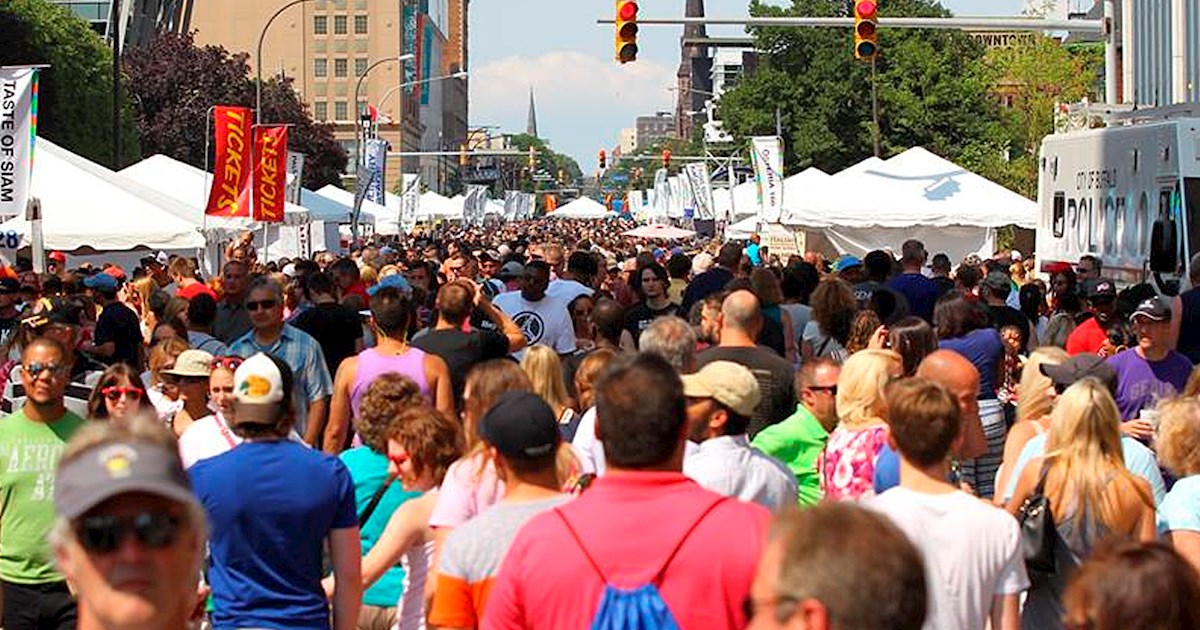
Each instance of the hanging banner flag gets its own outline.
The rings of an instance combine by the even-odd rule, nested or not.
[[[519,208],[520,191],[505,191],[504,206],[504,221],[512,221],[516,220]]]
[[[715,210],[710,175],[707,164],[700,162],[694,162],[686,165],[684,170],[692,191],[695,211],[694,218],[701,220],[714,220]]]
[[[286,163],[288,130],[286,126],[258,126],[253,129],[255,164],[252,180],[253,190],[253,217],[254,221],[273,222],[280,222],[284,219]]]
[[[519,220],[527,220],[533,218],[535,214],[536,202],[536,197],[535,193],[522,193],[518,213]]]
[[[650,213],[651,218],[667,217],[670,201],[670,190],[668,182],[668,171],[664,168],[660,168],[655,173],[654,184],[652,189],[651,202],[652,209]]]
[[[417,221],[420,203],[420,195],[419,174],[403,174],[403,186],[400,204],[400,219],[401,230],[410,231]]]
[[[293,151],[288,151],[286,165],[286,190],[285,199],[290,203],[299,205],[302,186],[303,169],[305,162],[305,154]]]
[[[781,215],[783,202],[783,165],[782,140],[776,136],[769,137],[752,137],[751,142],[753,163],[759,198],[760,211],[759,215],[761,223],[779,223]]]
[[[0,219],[25,215],[30,191],[36,134],[38,99],[38,70],[33,68],[0,68]]]
[[[217,106],[214,110],[215,138],[215,150],[214,175],[205,214],[216,216],[250,218],[249,192],[249,182],[252,169],[251,148],[251,109],[243,107]]]
[[[670,218],[685,218],[685,211],[686,195],[684,178],[678,175],[668,178],[669,200],[667,216]]]
[[[361,176],[366,177],[365,199],[380,205],[386,205],[385,188],[386,155],[390,147],[386,140],[379,138],[369,138],[364,145],[364,156],[365,164],[364,171]]]
[[[630,190],[628,193],[628,197],[627,214],[636,219],[644,212],[643,201],[643,191],[639,190]]]

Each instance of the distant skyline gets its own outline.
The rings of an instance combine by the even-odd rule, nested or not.
[[[595,24],[595,20],[612,15],[612,0],[473,0],[470,5],[470,126],[497,126],[502,133],[522,133],[525,128],[530,87],[535,91],[539,133],[557,151],[573,156],[586,174],[595,168],[597,150],[616,146],[621,128],[633,127],[636,116],[674,110],[674,93],[666,89],[674,85],[679,59],[680,26],[645,26],[639,35],[639,60],[622,66],[613,60],[612,26]],[[1018,15],[1025,0],[945,0],[941,3],[957,15]],[[642,16],[683,15],[684,0],[641,1]],[[734,17],[747,14],[748,3],[708,0],[705,9],[710,17]],[[735,36],[743,32],[736,27],[709,30],[711,35]]]

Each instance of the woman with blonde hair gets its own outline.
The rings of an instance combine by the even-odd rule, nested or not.
[[[1193,397],[1179,398],[1162,403],[1158,409],[1160,417],[1156,442],[1159,462],[1178,478],[1158,508],[1158,528],[1172,546],[1200,573],[1200,401]]]
[[[1029,355],[1022,370],[1017,392],[1016,422],[1009,430],[1005,440],[1002,463],[996,477],[995,488],[1008,488],[1012,471],[1026,443],[1035,436],[1047,431],[1050,424],[1050,415],[1056,396],[1054,385],[1041,370],[1041,365],[1061,365],[1070,358],[1062,348],[1046,346],[1037,349]],[[1003,504],[1002,492],[997,492],[993,498],[997,505]]]
[[[873,494],[875,465],[879,454],[889,437],[888,425],[884,419],[886,408],[884,390],[887,384],[902,375],[902,358],[892,350],[867,349],[850,356],[843,365],[838,379],[836,401],[840,424],[830,435],[824,451],[816,461],[822,490],[826,500],[858,499]]]
[[[1154,497],[1148,482],[1130,472],[1125,466],[1120,434],[1120,413],[1109,390],[1097,379],[1088,376],[1067,388],[1059,398],[1051,414],[1046,456],[1032,459],[1022,472],[1006,509],[1016,517],[1027,499],[1040,492],[1047,497],[1056,531],[1054,537],[1055,572],[1049,573],[1029,569],[1032,584],[1022,616],[1023,627],[1033,629],[1062,628],[1062,596],[1072,571],[1101,540],[1116,539],[1151,541],[1155,539]]]
[[[525,373],[529,376],[533,392],[539,396],[553,409],[561,427],[575,423],[579,415],[574,407],[575,403],[568,394],[563,375],[563,367],[556,350],[542,344],[537,344],[527,350],[520,364]]]

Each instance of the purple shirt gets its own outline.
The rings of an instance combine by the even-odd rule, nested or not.
[[[1138,419],[1141,409],[1154,407],[1160,399],[1172,397],[1183,391],[1192,370],[1192,363],[1181,354],[1172,349],[1163,360],[1152,362],[1148,361],[1137,352],[1137,348],[1128,348],[1107,360],[1117,373],[1116,401],[1123,420]]]
[[[932,323],[934,306],[941,292],[937,283],[919,273],[903,273],[893,278],[886,286],[906,297],[911,313]]]

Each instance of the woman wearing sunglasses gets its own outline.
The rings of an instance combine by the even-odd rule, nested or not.
[[[189,468],[197,462],[227,452],[242,442],[242,438],[235,434],[230,428],[234,412],[234,372],[243,361],[240,357],[216,356],[211,359],[211,371],[208,381],[208,400],[212,413],[191,423],[179,437],[179,451],[185,469]]]
[[[180,436],[196,420],[211,415],[208,403],[209,380],[212,369],[213,356],[206,351],[190,349],[181,353],[177,358],[173,367],[162,372],[161,377],[165,384],[172,385],[178,390],[182,406],[169,420],[169,424],[176,436]]]
[[[125,421],[143,411],[153,409],[140,378],[130,367],[123,363],[118,363],[108,368],[101,376],[88,401],[87,410],[89,419],[100,421]]]

